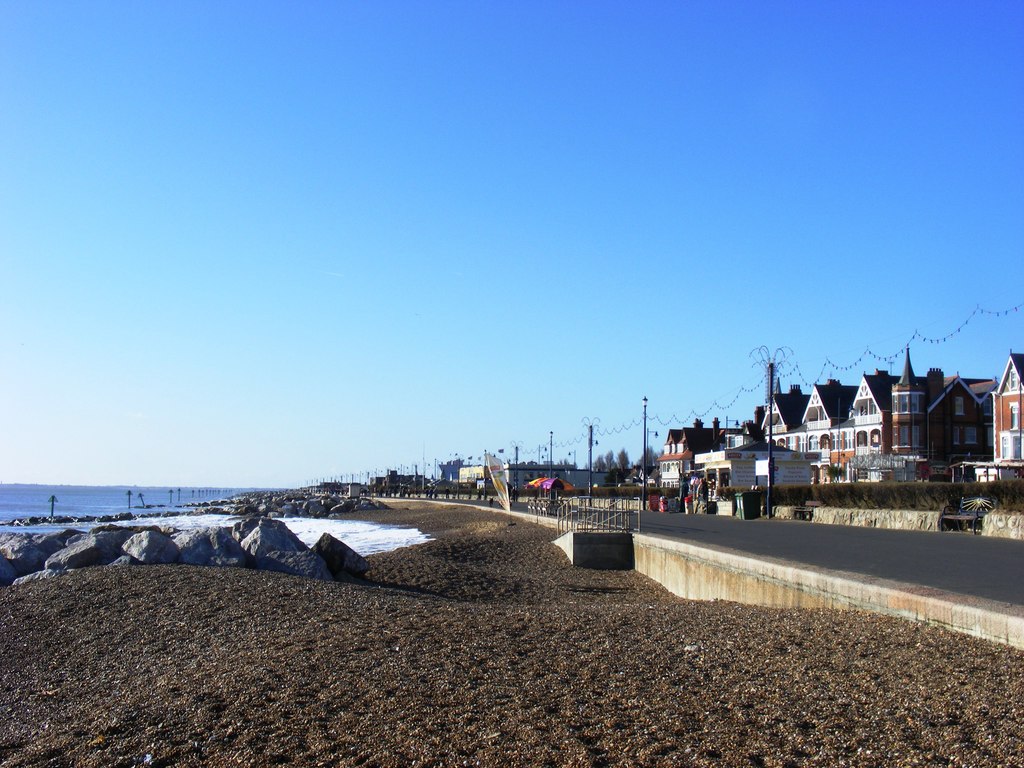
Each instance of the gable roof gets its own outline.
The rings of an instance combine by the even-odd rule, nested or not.
[[[836,380],[830,380],[823,384],[815,384],[801,421],[807,421],[807,411],[811,408],[811,401],[816,401],[824,411],[826,416],[829,420],[836,419],[845,419],[848,415],[858,392],[858,385],[845,385]]]
[[[1024,380],[1024,353],[1015,353],[1011,352],[999,381],[996,391],[997,394],[1002,394],[1008,387],[1008,379],[1011,369],[1015,371],[1019,387],[1021,381]]]
[[[926,411],[931,412],[956,389],[964,391],[979,403],[983,402],[996,385],[995,379],[966,379],[958,375],[944,378],[944,388],[928,406]]]
[[[689,458],[698,453],[707,452],[715,450],[720,436],[724,432],[719,430],[720,435],[715,435],[715,429],[711,427],[699,426],[692,426],[669,430],[665,440],[665,445],[674,444],[679,446],[679,451],[671,454],[663,453],[662,460],[668,460],[682,458]]]
[[[876,370],[874,374],[864,374],[862,380],[880,411],[887,412],[892,410],[892,387],[895,382],[894,377],[887,372]]]
[[[669,429],[666,435],[665,445],[682,443],[683,433],[683,429]]]
[[[695,454],[714,450],[716,441],[713,429],[709,427],[687,427],[682,429],[686,449]]]
[[[778,413],[783,424],[788,428],[799,426],[802,422],[806,408],[811,396],[800,391],[799,387],[795,387],[788,392],[776,394],[774,398],[775,408]]]

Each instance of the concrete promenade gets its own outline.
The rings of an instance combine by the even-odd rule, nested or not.
[[[1024,542],[958,533],[887,530],[776,519],[744,520],[729,516],[643,513],[634,540],[637,569],[680,596],[796,607],[846,607],[870,610],[933,624],[1024,649]],[[529,514],[522,503],[513,505],[514,516],[554,526],[554,520]],[[466,503],[500,513],[500,507],[470,501],[438,500],[434,503]]]
[[[750,520],[712,515],[652,514],[642,514],[640,529],[643,534],[664,536],[702,546],[721,548],[759,558],[770,558],[796,564],[929,588],[972,598],[1007,603],[1024,608],[1024,542],[952,532],[888,530],[762,518]]]

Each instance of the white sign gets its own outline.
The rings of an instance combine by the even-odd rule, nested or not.
[[[729,483],[732,487],[749,488],[756,484],[755,467],[753,461],[739,461],[735,460],[731,463]]]

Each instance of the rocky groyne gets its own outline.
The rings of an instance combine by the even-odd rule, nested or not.
[[[142,516],[127,513],[75,522],[101,523],[88,531],[69,528],[48,533],[0,532],[0,585],[18,584],[56,576],[76,569],[95,566],[121,566],[177,563],[202,566],[243,567],[283,572],[314,579],[330,580],[362,577],[369,568],[365,559],[340,540],[326,533],[310,548],[280,519],[290,517],[339,518],[360,511],[378,510],[381,506],[367,499],[345,499],[328,496],[313,498],[296,493],[249,493],[228,501],[202,503],[193,507],[194,513],[215,514],[241,518],[229,525],[179,529],[168,526],[117,525]],[[37,525],[44,521],[66,526],[65,519],[28,518],[13,525]]]

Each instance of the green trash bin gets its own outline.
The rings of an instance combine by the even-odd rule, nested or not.
[[[761,516],[761,493],[758,491],[747,491],[736,494],[736,509],[735,514],[742,519],[755,519]]]

